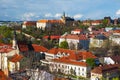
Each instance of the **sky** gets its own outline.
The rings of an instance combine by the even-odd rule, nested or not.
[[[60,19],[60,18],[63,14],[64,11],[66,14],[66,16],[68,16],[72,17],[77,20],[94,19],[102,19],[106,16],[110,16],[113,19],[120,17],[120,0],[0,0],[0,20],[8,21],[6,20],[13,21],[30,21],[44,19]]]

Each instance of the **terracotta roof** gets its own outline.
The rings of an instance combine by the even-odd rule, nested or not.
[[[71,39],[82,40],[86,40],[89,39],[85,36],[87,35],[81,35],[83,34],[78,35],[74,34],[68,34],[64,36],[61,36],[61,38]]]
[[[9,48],[2,48],[1,50],[0,48],[0,53],[7,53],[13,50],[12,48],[7,49]]]
[[[110,65],[106,65],[97,67],[92,70],[91,72],[94,73],[101,74],[107,72],[117,72],[119,68],[118,69],[119,65],[118,64],[114,64],[112,65],[111,63]]]
[[[50,39],[59,39],[61,37],[56,35],[52,35],[51,34]],[[50,37],[48,36],[44,36],[45,39],[48,39]]]
[[[98,58],[90,52],[84,51],[79,51],[66,49],[58,48],[53,48],[49,50],[48,51],[47,53],[56,55],[58,52],[64,53],[63,52],[70,55],[67,57],[73,60],[78,60],[85,59],[86,60],[88,58]]]
[[[120,64],[120,56],[111,56],[111,57],[116,63]]]
[[[59,23],[61,24],[64,23],[60,20],[39,20],[36,22],[43,23],[53,23],[51,24],[55,23]]]
[[[120,33],[120,30],[114,30],[113,33]]]
[[[82,52],[81,52],[83,59],[87,60],[85,59],[89,58],[98,58],[90,52],[84,51]]]
[[[0,70],[0,80],[7,80],[7,76],[5,75],[3,71]]]
[[[77,31],[81,32],[83,30],[81,29],[76,29],[72,31]]]
[[[16,55],[12,56],[12,58],[8,59],[12,62],[19,62],[23,57],[23,56],[19,54],[14,54]]]
[[[1,44],[0,47],[0,53],[7,53],[13,50],[14,49],[10,46],[12,45]]]
[[[5,44],[4,43],[0,43],[0,46],[4,46]]]
[[[39,20],[36,22],[44,23],[48,23],[48,20]]]
[[[46,52],[48,49],[42,46],[40,46],[36,44],[32,44],[33,47],[35,52]]]
[[[92,23],[102,23],[102,21],[100,20],[96,20],[92,21]]]
[[[86,66],[84,67],[88,66],[87,63],[83,62],[76,61],[70,60],[70,59],[66,57],[64,57],[57,59],[53,59],[54,62],[58,62],[68,64],[81,66]]]
[[[60,20],[49,20],[49,23],[64,23]]]
[[[36,21],[26,21],[22,23],[24,24],[22,25],[31,26],[36,26]]]

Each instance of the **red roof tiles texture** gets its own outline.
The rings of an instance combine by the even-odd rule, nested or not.
[[[94,68],[94,69],[90,72],[100,74],[107,72],[117,72],[119,68],[118,69],[119,65],[117,64],[112,64],[114,65],[111,64],[109,65],[105,65]]]
[[[98,58],[90,52],[84,51],[79,51],[66,49],[58,48],[53,48],[49,50],[48,51],[47,53],[56,55],[58,52],[63,53],[69,54],[68,58],[72,59],[73,60],[79,60],[83,59],[86,60],[88,58]]]
[[[36,21],[25,21],[23,24],[23,25],[30,26],[36,26]]]
[[[9,59],[10,61],[15,63],[20,61],[23,57],[23,56],[19,54],[15,54],[12,58]]]
[[[33,47],[35,52],[46,52],[48,49],[42,46],[40,46],[36,44],[32,44]]]
[[[87,35],[80,35],[72,34],[68,34],[64,36],[61,36],[61,38],[70,39],[82,40],[86,40],[89,39],[85,36]]]
[[[3,71],[0,70],[0,80],[7,80],[7,76],[5,75]]]
[[[73,65],[84,66],[85,66],[86,68],[87,64],[88,63],[75,61],[68,59],[70,58],[64,57],[63,57],[59,59],[53,59],[54,62],[57,62],[69,64]]]
[[[39,23],[49,23],[53,24],[54,23],[58,23],[62,24],[63,22],[60,20],[38,20]]]

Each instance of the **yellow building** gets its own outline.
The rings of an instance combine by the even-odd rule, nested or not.
[[[118,74],[119,70],[119,65],[117,64],[113,64],[115,65],[109,64],[111,65],[106,65],[97,67],[92,70],[91,73],[91,80],[102,80],[102,78],[105,78],[107,80],[112,80],[114,78],[119,76],[119,72]]]

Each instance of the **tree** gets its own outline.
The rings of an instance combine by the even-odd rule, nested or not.
[[[115,77],[117,78],[113,78],[112,80],[119,80],[119,77]]]
[[[94,68],[96,66],[95,61],[96,60],[92,58],[88,58],[87,57],[86,62],[91,68]]]
[[[61,48],[68,49],[68,42],[66,41],[64,41],[60,43],[59,47]]]
[[[108,19],[103,19],[105,20],[102,20],[103,25],[105,28],[108,24]]]

